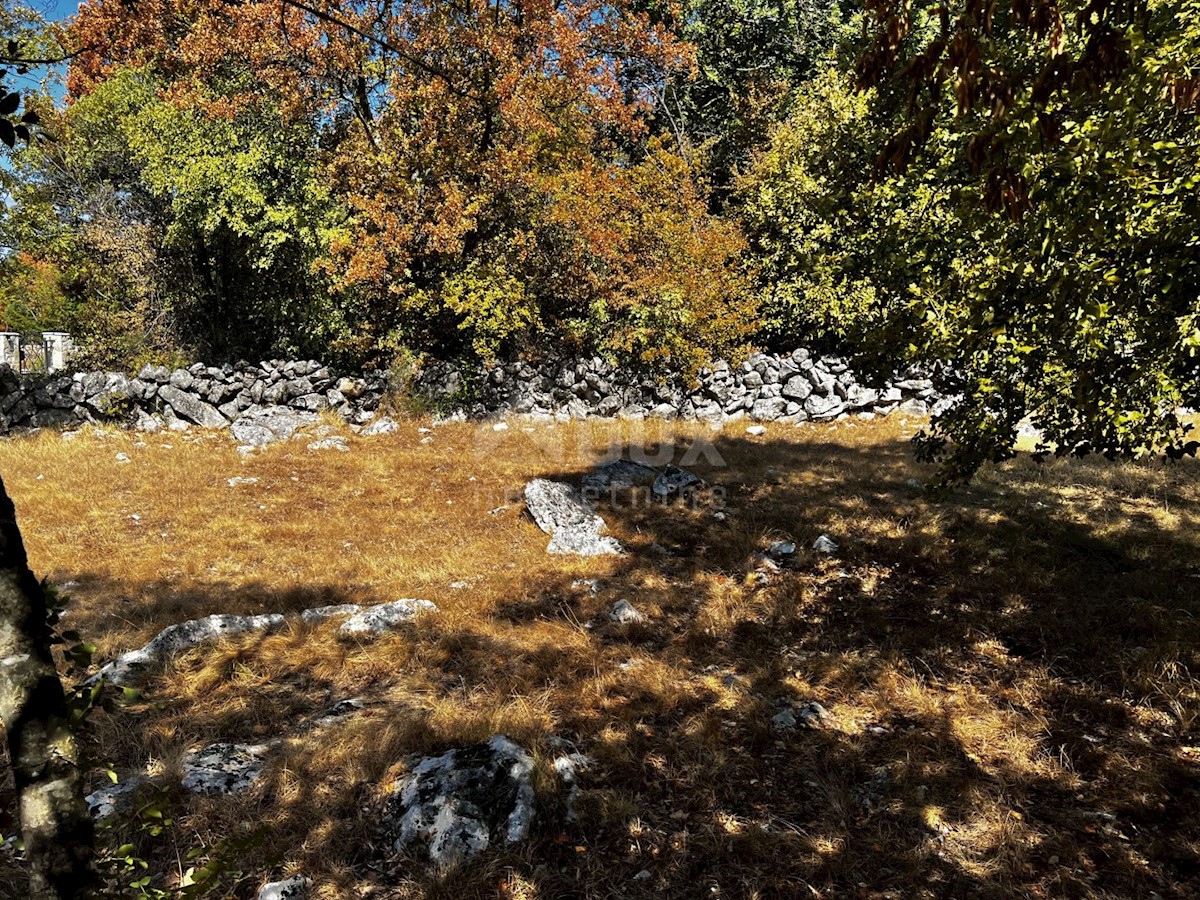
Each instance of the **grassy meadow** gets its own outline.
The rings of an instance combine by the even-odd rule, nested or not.
[[[145,771],[167,786],[186,751],[217,741],[283,741],[259,787],[232,797],[161,796],[170,823],[160,836],[117,825],[168,886],[195,862],[219,857],[229,865],[216,896],[252,898],[263,881],[303,871],[318,898],[991,898],[995,897],[1180,898],[1200,896],[1200,474],[1197,464],[1017,460],[985,471],[970,487],[936,499],[919,489],[931,470],[914,462],[907,441],[919,423],[897,418],[769,428],[764,436],[660,421],[493,427],[406,421],[396,436],[348,437],[350,453],[310,451],[298,440],[241,459],[227,433],[44,432],[0,442],[0,471],[15,502],[34,570],[71,594],[67,623],[97,645],[97,664],[143,643],[168,624],[214,613],[261,613],[416,597],[435,601],[441,611],[380,639],[345,642],[333,621],[201,648],[173,659],[126,708],[94,714],[88,744],[99,785],[109,764],[123,777]],[[382,798],[416,759],[502,731],[524,744],[538,759],[539,811],[532,840],[439,874],[388,850],[375,832]],[[633,447],[692,469],[717,487],[697,503],[653,504],[627,493],[599,509],[628,555],[594,559],[551,556],[518,497],[530,477],[577,479],[601,460]],[[594,757],[571,820],[551,762],[566,744]],[[774,730],[770,719],[785,706],[818,700],[833,716],[827,728]],[[334,703],[355,696],[365,711],[319,728],[310,723]],[[796,541],[799,552],[775,571],[755,555],[776,540]],[[0,897],[23,895],[22,874],[0,855]],[[620,626],[607,617],[617,599],[630,599],[648,621]],[[841,547],[832,557],[808,549],[825,532]]]

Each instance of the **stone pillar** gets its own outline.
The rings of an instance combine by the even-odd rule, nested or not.
[[[7,364],[16,372],[21,372],[21,354],[20,350],[21,338],[20,333],[10,332],[0,332],[0,364]]]
[[[48,373],[58,371],[66,367],[72,347],[71,336],[66,332],[43,332],[42,334],[45,356],[45,366]]]

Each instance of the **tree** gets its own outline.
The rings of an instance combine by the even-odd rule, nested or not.
[[[322,233],[328,244],[314,268],[330,281],[338,314],[352,322],[364,352],[382,352],[403,345],[443,355],[521,353],[550,335],[580,350],[633,354],[645,362],[680,357],[681,343],[644,325],[668,308],[692,346],[713,352],[738,343],[748,326],[729,226],[709,215],[695,168],[667,163],[664,146],[650,142],[654,105],[669,74],[692,66],[690,48],[624,0],[479,4],[444,0],[429,4],[296,2],[184,3],[163,0],[133,13],[126,4],[101,0],[83,7],[74,30],[80,43],[117,34],[104,53],[83,54],[70,69],[69,86],[78,103],[130,67],[154,75],[164,102],[207,118],[236,120],[267,94],[286,125],[307,117],[316,125],[312,150],[344,216]],[[669,219],[674,246],[642,259],[631,241],[608,243],[612,234],[579,199],[613,195],[616,208]],[[633,193],[651,168],[667,189],[642,197]],[[712,286],[730,291],[727,315],[712,315]],[[666,279],[655,279],[650,268],[666,261],[676,267]],[[686,270],[716,275],[699,283]]]
[[[665,85],[658,112],[661,123],[688,152],[699,152],[715,185],[714,201],[723,206],[736,173],[748,164],[752,153],[762,147],[772,126],[785,116],[791,92],[816,73],[836,43],[846,21],[837,0],[692,0],[685,4],[674,25],[681,38],[696,47],[696,71],[678,74]]]
[[[1135,7],[1071,3],[960,5],[949,8],[881,3],[880,36],[860,67],[861,82],[874,85],[856,106],[848,100],[846,75],[823,92],[804,93],[796,115],[823,121],[839,135],[827,156],[800,144],[793,125],[782,127],[751,178],[751,239],[774,249],[769,261],[823,318],[877,372],[911,361],[935,365],[941,389],[958,401],[935,418],[917,445],[924,456],[943,461],[948,479],[969,478],[983,463],[1011,457],[1019,426],[1026,418],[1043,433],[1040,452],[1138,456],[1196,451],[1176,410],[1200,398],[1200,232],[1200,130],[1192,81],[1200,68],[1200,3],[1155,1]]]
[[[22,839],[30,872],[31,896],[37,900],[86,897],[95,886],[95,874],[92,866],[93,824],[83,797],[79,750],[71,725],[69,709],[50,649],[52,638],[44,589],[30,570],[12,502],[0,480],[0,720],[4,727],[18,800]]]
[[[51,652],[53,638],[45,591],[29,568],[13,504],[0,479],[0,719],[12,769],[23,843],[30,872],[30,895],[36,900],[85,897],[96,886],[92,847],[93,825],[83,798],[79,751],[73,732],[66,697]],[[26,75],[31,66],[50,61],[45,52],[49,42],[39,20],[25,9],[0,9],[0,33],[7,35],[0,58],[0,142],[12,150],[19,141],[30,142],[39,119],[35,111],[21,111],[23,92],[11,86],[10,77]]]

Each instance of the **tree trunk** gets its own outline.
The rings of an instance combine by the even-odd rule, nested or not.
[[[77,743],[71,730],[65,694],[52,658],[45,592],[29,568],[13,505],[0,478],[0,721],[3,725],[17,793],[22,837],[29,869],[32,900],[54,900],[89,897],[95,885],[93,862],[93,825],[83,798]]]

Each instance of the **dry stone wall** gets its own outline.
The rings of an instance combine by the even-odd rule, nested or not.
[[[936,407],[934,384],[923,372],[904,371],[880,388],[862,384],[845,359],[813,356],[800,348],[787,355],[755,354],[738,366],[719,361],[698,375],[698,382],[648,376],[599,358],[546,359],[539,362],[514,361],[476,370],[441,362],[428,366],[408,389],[432,412],[478,418],[522,413],[534,418],[642,417],[649,416],[717,421],[797,422],[826,420],[850,413],[885,415],[897,409],[919,414]],[[310,415],[329,408],[357,427],[373,419],[389,389],[386,373],[339,373],[318,361],[270,361],[212,366],[198,363],[186,368],[144,367],[134,377],[112,372],[81,372],[51,376],[22,376],[0,365],[0,432],[47,427],[73,428],[88,422],[119,421],[151,431],[159,428],[226,427],[239,422],[262,423],[272,410],[285,408]]]

